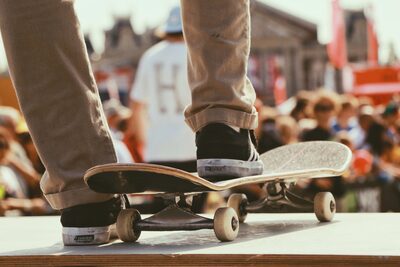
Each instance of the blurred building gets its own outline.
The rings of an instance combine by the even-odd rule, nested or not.
[[[109,67],[116,66],[114,67],[131,65],[132,67],[136,67],[141,56],[145,50],[157,41],[153,33],[155,29],[148,29],[142,34],[137,34],[134,30],[129,17],[121,17],[115,19],[114,26],[109,30],[105,31],[105,38],[104,51],[99,58],[93,58],[93,64],[96,69],[103,69]]]
[[[284,78],[287,97],[293,96],[300,90],[312,90],[324,86],[329,68],[326,46],[318,42],[316,25],[310,22],[257,1],[252,1],[251,9],[252,17],[252,47],[249,65],[249,75],[259,96],[265,103],[272,104],[277,101],[273,94],[282,84],[277,83],[280,77]],[[366,18],[363,11],[354,11],[346,10],[345,13],[348,55],[349,62],[365,62],[367,58],[367,29]]]
[[[128,105],[128,97],[134,78],[136,69],[141,56],[148,48],[158,41],[154,34],[154,29],[148,29],[142,34],[137,34],[133,28],[129,17],[122,17],[116,18],[114,26],[109,30],[105,31],[105,47],[104,51],[101,55],[97,55],[94,51],[90,54],[90,40],[86,38],[86,43],[91,60],[95,77],[98,85],[101,98],[104,101],[110,98],[118,98],[123,104]]]
[[[249,76],[253,83],[259,97],[267,104],[274,104],[277,100],[273,93],[277,94],[277,90],[285,91],[281,97],[290,97],[300,90],[312,90],[324,86],[329,68],[326,46],[318,42],[316,25],[310,22],[270,6],[259,1],[253,0],[251,4],[252,21],[251,42],[251,56],[249,62]],[[136,68],[141,56],[145,50],[158,41],[154,34],[154,29],[150,29],[142,34],[137,34],[132,26],[129,18],[118,18],[111,29],[105,32],[105,50],[100,56],[92,55],[94,69],[101,94],[116,94],[115,90],[123,91],[120,97],[124,98],[129,90],[133,81]],[[347,33],[349,62],[365,62],[367,58],[367,40],[366,19],[363,11],[345,11]]]
[[[363,10],[344,10],[345,19],[346,27],[346,33],[348,56],[348,61],[351,63],[364,63],[367,61],[368,53],[368,42],[367,23],[367,19],[365,14]]]

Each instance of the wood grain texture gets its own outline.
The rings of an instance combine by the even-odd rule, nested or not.
[[[42,256],[1,257],[0,258],[0,266],[122,266],[218,266],[275,266],[279,267],[284,266],[372,266],[400,266],[400,257],[390,256],[383,257],[379,256],[343,256],[321,255],[234,255],[227,254],[215,255],[200,254],[198,255],[152,255],[124,255],[78,256],[74,255]]]

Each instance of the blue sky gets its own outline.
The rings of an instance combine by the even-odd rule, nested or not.
[[[137,32],[142,32],[148,27],[153,27],[158,25],[164,21],[170,8],[178,3],[178,0],[75,0],[76,11],[80,20],[83,31],[90,34],[96,50],[101,53],[104,40],[103,31],[111,27],[115,16],[131,16],[134,27]],[[387,56],[388,46],[390,42],[394,42],[398,55],[400,55],[400,31],[399,22],[400,0],[341,0],[341,5],[345,8],[349,8],[353,9],[362,8],[372,4],[374,8],[374,15],[378,32],[378,36],[380,43],[381,60],[385,60]],[[318,28],[319,40],[324,43],[328,42],[331,37],[330,20],[331,22],[331,7],[330,0],[260,0],[266,3],[286,11],[317,24]],[[1,46],[0,51],[0,68],[5,68],[5,61],[4,52]]]

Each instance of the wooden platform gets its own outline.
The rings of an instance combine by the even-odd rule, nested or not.
[[[244,265],[249,266],[286,265],[308,266],[326,264],[341,266],[348,265],[373,265],[382,264],[400,266],[400,214],[386,213],[384,214],[337,214],[334,221],[330,223],[319,223],[313,214],[250,214],[246,224],[242,225],[237,240],[229,243],[222,243],[217,240],[211,230],[203,230],[192,232],[143,232],[139,242],[134,244],[127,244],[117,240],[110,244],[99,246],[73,247],[63,247],[61,240],[61,228],[58,217],[42,217],[0,218],[0,266],[30,266],[34,265],[49,266],[59,265],[70,266],[167,266],[175,265],[182,266],[227,266]]]

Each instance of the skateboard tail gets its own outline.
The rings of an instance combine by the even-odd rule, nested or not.
[[[195,181],[186,179],[186,178],[172,176],[165,173],[158,173],[148,170],[145,168],[132,170],[132,165],[119,166],[119,171],[115,171],[115,165],[110,170],[106,170],[103,165],[100,170],[92,169],[85,174],[85,181],[90,188],[95,191],[101,193],[123,194],[136,193],[142,193],[150,191],[154,194],[158,193],[167,192],[181,193],[192,192],[211,191],[197,180],[202,179],[185,172],[184,173],[192,178],[198,179]],[[130,169],[125,167],[131,167]]]

